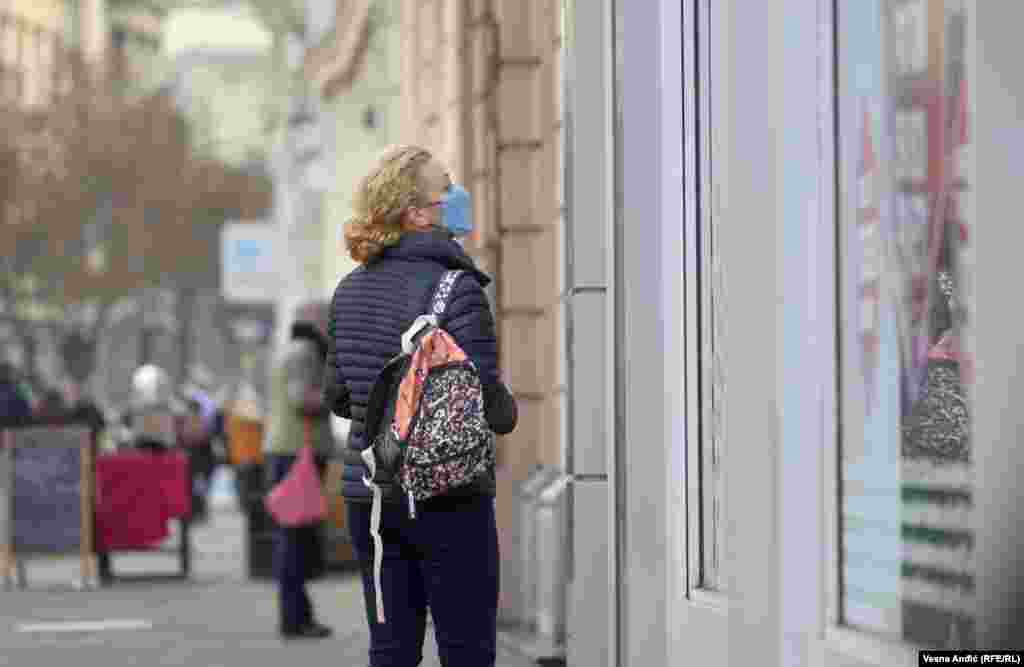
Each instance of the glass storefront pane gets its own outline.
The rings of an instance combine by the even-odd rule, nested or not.
[[[862,0],[837,3],[840,230],[841,444],[841,542],[842,614],[845,624],[927,646],[972,646],[974,593],[970,427],[966,388],[971,379],[971,364],[960,343],[966,335],[968,306],[960,296],[970,276],[969,226],[961,207],[971,181],[965,158],[969,138],[966,111],[965,26],[970,14],[963,2],[950,0]]]

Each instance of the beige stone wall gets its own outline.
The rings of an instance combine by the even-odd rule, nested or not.
[[[515,490],[536,463],[563,466],[562,420],[565,377],[562,372],[560,294],[563,290],[562,278],[561,125],[560,98],[561,1],[553,0],[404,0],[402,6],[403,141],[418,142],[433,149],[472,193],[478,234],[466,245],[484,270],[496,279],[491,294],[496,304],[503,372],[520,405],[519,428],[499,444],[499,529],[504,537],[514,532]],[[517,556],[506,549],[505,560]]]

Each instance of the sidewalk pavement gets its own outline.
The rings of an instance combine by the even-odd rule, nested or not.
[[[280,667],[285,664],[351,667],[367,666],[368,636],[359,579],[351,575],[333,576],[310,586],[319,618],[336,631],[333,639],[284,643],[276,635],[276,592],[271,582],[248,581],[244,573],[243,517],[233,509],[212,512],[210,522],[194,529],[195,553],[191,581],[124,582],[98,591],[75,591],[71,586],[78,569],[74,558],[28,562],[28,590],[0,592],[0,666],[30,667],[73,663],[85,667],[180,665],[203,667]],[[115,572],[175,571],[176,562],[172,556],[160,554],[133,554],[114,557]],[[523,657],[500,651],[497,667],[527,667],[534,663]],[[439,667],[432,634],[429,630],[422,667]],[[69,622],[96,623],[93,627],[57,625]]]

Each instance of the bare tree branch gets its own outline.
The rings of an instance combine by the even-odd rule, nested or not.
[[[0,108],[0,247],[14,251],[3,253],[0,276],[0,307],[10,314],[34,373],[32,327],[24,316],[28,307],[65,310],[67,305],[92,301],[99,304],[100,314],[88,335],[98,335],[115,300],[146,286],[194,285],[197,280],[216,286],[217,244],[216,226],[228,216],[261,217],[270,206],[270,181],[196,154],[192,146],[189,124],[165,91],[136,101],[117,94],[117,81],[109,77],[79,76],[48,105],[34,110]],[[69,70],[83,70],[79,55],[70,54]]]

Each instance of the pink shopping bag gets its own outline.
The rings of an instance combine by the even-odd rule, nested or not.
[[[315,463],[313,449],[309,441],[311,425],[306,423],[307,441],[300,452],[298,459],[281,482],[275,486],[265,499],[265,505],[269,513],[279,525],[293,527],[316,523],[326,518],[328,511],[327,499],[324,495],[318,470]]]

